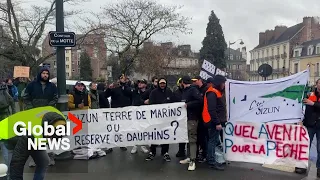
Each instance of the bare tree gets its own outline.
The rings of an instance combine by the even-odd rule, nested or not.
[[[187,27],[189,20],[189,18],[180,15],[178,11],[181,7],[175,6],[161,5],[152,0],[125,0],[115,4],[109,4],[103,8],[102,14],[96,16],[98,20],[97,24],[91,24],[92,26],[99,27],[106,30],[106,33],[108,50],[119,57],[121,63],[126,63],[123,67],[123,73],[126,73],[129,68],[135,63],[140,52],[141,46],[153,36],[160,33],[170,33],[174,34],[178,32],[187,33],[191,33],[191,30]],[[128,63],[127,59],[131,59],[132,60]],[[91,23],[92,19],[90,19]],[[130,54],[128,58],[128,54]]]
[[[44,1],[42,5],[34,5],[29,8],[22,8],[21,3],[17,2],[14,3],[12,0],[1,0],[0,5],[0,23],[3,28],[6,35],[2,34],[1,38],[6,39],[9,43],[5,48],[1,48],[0,52],[0,56],[4,57],[9,60],[19,62],[19,64],[24,66],[28,66],[32,69],[36,68],[42,63],[46,60],[55,55],[55,53],[50,54],[42,58],[40,54],[41,51],[39,47],[40,46],[45,35],[47,28],[55,22],[55,0],[50,0]],[[77,4],[77,3],[85,1],[83,0],[64,0],[65,3]],[[67,17],[75,14],[79,11],[70,11],[65,13],[66,18]]]

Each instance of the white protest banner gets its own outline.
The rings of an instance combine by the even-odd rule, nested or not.
[[[240,122],[236,122],[227,122],[224,131],[224,143],[225,160],[231,161],[255,163],[273,165],[283,165],[293,167],[308,168],[309,152],[309,137],[306,128],[302,126],[289,124],[262,123]]]
[[[218,68],[216,68],[213,64],[206,60],[204,60],[202,66],[200,73],[200,76],[204,79],[206,80],[207,79],[210,77],[212,77],[217,74],[224,76],[226,76],[226,73]]]
[[[73,111],[69,111],[75,116],[82,121],[82,129],[77,133],[68,137],[70,140],[70,150],[79,147],[88,147],[93,149],[104,148],[123,147],[137,145],[185,143],[188,142],[187,127],[187,111],[184,105],[186,103],[171,103],[169,104],[138,106],[133,106],[121,108],[114,108],[96,109]],[[53,151],[57,154],[64,152],[62,151]],[[63,112],[67,118],[68,116],[68,112]]]
[[[305,92],[306,85],[309,79],[309,70],[305,70],[294,75],[279,79],[268,81],[263,81],[255,82],[245,81],[227,80],[225,91],[226,91],[226,96],[228,116],[228,121],[257,122],[266,122],[289,123],[295,123],[301,120],[302,116],[302,102],[301,102]]]

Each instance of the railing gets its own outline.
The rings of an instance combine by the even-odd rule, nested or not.
[[[280,55],[275,55],[275,59],[280,59]]]
[[[287,53],[283,53],[285,54],[281,54],[281,58],[284,59],[288,58],[287,57]]]
[[[271,61],[272,60],[275,59],[275,56],[270,56]]]

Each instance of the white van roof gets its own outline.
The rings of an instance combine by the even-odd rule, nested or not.
[[[79,81],[73,80],[66,80],[66,84],[69,85],[75,85],[77,81],[78,82]],[[89,86],[91,82],[87,81],[81,81],[85,86]],[[57,82],[57,78],[54,78],[49,81],[56,84]]]

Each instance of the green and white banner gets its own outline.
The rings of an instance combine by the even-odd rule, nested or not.
[[[290,76],[275,80],[254,82],[255,81],[244,81],[228,80],[226,84],[226,95],[228,115],[228,121],[255,122],[266,123],[266,122],[289,123],[295,123],[300,121],[303,117],[302,110],[302,99],[306,89],[306,85],[309,79],[309,69]]]

